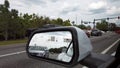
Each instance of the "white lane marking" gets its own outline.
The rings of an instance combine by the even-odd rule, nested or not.
[[[84,66],[81,68],[89,68],[85,66]]]
[[[0,58],[13,55],[18,54],[20,54],[25,52],[27,51],[22,51],[18,52],[12,53],[1,55],[0,54]]]
[[[108,48],[101,52],[101,54],[105,54],[106,53],[114,46],[116,45],[114,44],[117,44],[120,40],[119,38],[118,40],[108,47]]]
[[[116,44],[120,41],[120,39],[118,39],[118,40],[108,47],[108,48],[101,52],[101,54],[105,54]],[[115,56],[115,53],[117,52],[115,52],[110,55]],[[89,67],[84,66],[81,68],[87,68]]]
[[[116,52],[114,52],[110,55],[115,56]]]

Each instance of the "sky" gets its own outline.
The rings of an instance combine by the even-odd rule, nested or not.
[[[8,0],[10,3],[10,9],[16,9],[21,13],[27,13],[31,14],[35,13],[40,16],[47,16],[51,18],[51,19],[55,19],[59,17],[65,20],[69,19],[70,21],[74,21],[78,24],[80,24],[81,20],[86,21],[93,21],[93,19],[96,19],[109,17],[120,16],[120,0]],[[4,0],[0,0],[0,4],[3,4],[4,2]],[[116,23],[120,25],[120,21],[119,23]]]

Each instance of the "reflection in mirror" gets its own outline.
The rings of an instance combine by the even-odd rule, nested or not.
[[[54,31],[56,32],[51,32],[39,33],[35,34],[30,41],[29,46],[29,53],[34,56],[42,57],[52,59],[61,61],[66,62],[70,62],[72,58],[73,54],[73,45],[71,32],[67,31]]]

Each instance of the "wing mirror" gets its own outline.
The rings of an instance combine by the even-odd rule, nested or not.
[[[74,26],[70,27],[56,27],[52,28],[40,29],[37,30],[32,33],[27,44],[26,50],[29,57],[45,61],[55,63],[61,65],[68,66],[72,66],[76,64],[80,61],[86,57],[91,53],[92,49],[92,47],[90,41],[84,32],[80,29],[76,27],[72,27]]]

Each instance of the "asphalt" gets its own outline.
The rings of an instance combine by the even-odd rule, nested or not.
[[[26,54],[26,52],[22,52],[24,53],[20,53],[16,54],[18,53],[15,54],[2,57],[0,57],[0,68],[66,68],[55,64],[49,63],[42,61],[37,60],[29,58]],[[106,33],[102,36],[96,37],[92,37],[90,38],[91,42],[91,43],[93,46],[93,52],[100,53],[107,48],[112,44],[118,39],[120,38],[120,35],[113,33]],[[17,52],[24,51],[25,51],[25,45],[27,44],[23,43],[22,44],[8,45],[4,46],[0,46],[0,55],[3,55]],[[110,51],[106,54],[110,54],[114,52],[117,46],[116,44],[111,50],[110,48]],[[82,66],[79,64],[74,67],[75,68],[79,68]]]
[[[107,48],[120,38],[120,35],[114,33],[109,33],[102,36],[101,37],[95,37],[95,38],[91,39],[91,43],[93,45],[93,52],[99,53],[101,52]],[[114,50],[117,46],[114,46]],[[108,52],[108,53],[110,53]],[[113,48],[112,49],[113,49]],[[113,50],[112,50],[113,51]]]

